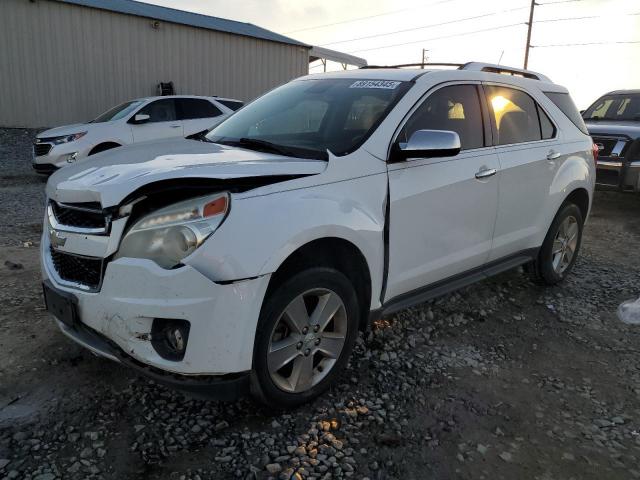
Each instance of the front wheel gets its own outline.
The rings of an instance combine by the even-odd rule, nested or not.
[[[330,268],[311,268],[295,275],[274,289],[266,299],[261,312],[254,350],[252,382],[252,394],[265,404],[278,408],[290,408],[306,402],[318,396],[332,384],[346,364],[357,337],[359,310],[356,293],[351,283],[342,273]]]
[[[576,261],[581,244],[584,220],[581,211],[575,204],[567,203],[559,211],[551,225],[536,260],[526,267],[534,282],[549,285],[554,285],[562,281],[572,269]]]

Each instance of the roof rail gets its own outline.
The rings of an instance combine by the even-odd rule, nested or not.
[[[548,82],[552,82],[549,78],[542,74],[533,71],[493,64],[478,62],[469,62],[460,67],[461,70],[478,71],[493,73],[513,75],[536,80]]]
[[[408,64],[384,65],[370,65],[359,67],[362,69],[374,69],[391,68],[414,67],[421,67],[421,68],[433,66],[439,66],[456,67],[459,69],[464,65],[460,63],[410,63]]]
[[[464,64],[458,63],[415,63],[391,65],[368,65],[360,67],[360,69],[377,69],[390,68],[417,67],[426,68],[433,66],[455,67],[460,70],[488,72],[489,73],[506,74],[516,76],[547,82],[552,81],[545,75],[529,70],[522,69],[494,64],[479,62],[469,62]]]

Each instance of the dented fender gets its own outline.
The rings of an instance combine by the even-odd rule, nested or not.
[[[228,281],[259,276],[273,273],[297,249],[312,241],[325,238],[339,238],[350,242],[359,249],[368,264],[372,283],[372,292],[380,292],[383,273],[385,206],[387,190],[387,177],[384,173],[323,185],[318,185],[310,189],[299,189],[232,200],[230,215],[216,232],[198,249],[184,261],[215,281]],[[377,302],[380,296],[374,294],[372,300]]]

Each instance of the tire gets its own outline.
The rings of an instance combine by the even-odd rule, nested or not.
[[[320,395],[334,382],[346,365],[358,334],[359,307],[355,290],[349,280],[339,271],[329,268],[312,268],[298,273],[276,287],[268,296],[263,304],[255,339],[251,380],[251,393],[260,402],[275,408],[291,408],[307,402]],[[316,315],[323,311],[326,315]]]
[[[557,214],[548,231],[543,244],[539,251],[537,259],[526,266],[526,271],[535,283],[543,285],[554,285],[564,280],[573,268],[581,245],[584,221],[581,211],[578,206],[572,203],[565,203]],[[567,233],[567,227],[575,233],[575,240],[572,233]],[[563,249],[559,254],[558,250],[562,244]],[[566,257],[571,250],[570,258]]]

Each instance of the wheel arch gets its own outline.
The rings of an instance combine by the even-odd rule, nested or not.
[[[280,264],[271,276],[265,297],[269,295],[275,288],[296,273],[310,267],[324,266],[336,269],[347,277],[353,285],[357,295],[360,311],[359,328],[363,329],[367,328],[371,301],[372,288],[371,277],[371,271],[364,254],[355,244],[348,240],[336,236],[314,239],[300,246],[289,254]]]
[[[119,147],[124,144],[114,141],[102,141],[91,148],[88,154],[88,156],[105,151],[110,149]]]
[[[590,205],[590,196],[586,188],[582,187],[578,187],[573,190],[569,194],[565,199],[562,205],[564,205],[567,203],[573,203],[580,209],[583,219],[585,221],[589,213]]]

